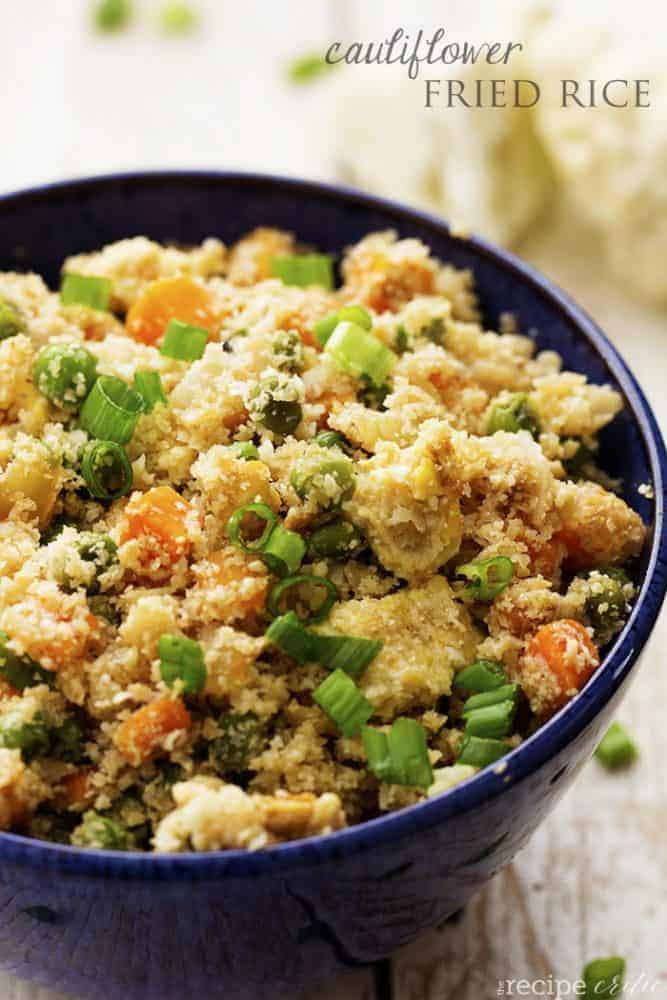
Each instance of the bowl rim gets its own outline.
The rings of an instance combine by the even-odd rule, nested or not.
[[[150,186],[166,182],[235,184],[309,194],[388,213],[400,223],[428,228],[472,250],[478,256],[491,259],[514,280],[528,286],[552,305],[575,331],[589,343],[621,389],[648,454],[654,494],[654,522],[646,573],[630,617],[601,665],[584,689],[536,732],[498,762],[441,795],[395,812],[331,833],[275,845],[256,852],[240,850],[162,854],[74,848],[0,830],[0,859],[65,873],[108,876],[139,880],[196,880],[214,877],[253,877],[322,864],[412,836],[468,812],[526,778],[572,743],[604,708],[629,676],[653,629],[667,589],[667,522],[665,515],[667,451],[656,417],[630,368],[591,317],[551,280],[510,252],[478,236],[457,234],[437,215],[344,185],[278,175],[230,170],[180,169],[170,170],[125,171],[42,184],[0,196],[0,211],[23,200],[49,200],[63,193],[89,193],[118,184]],[[563,767],[551,777],[554,782],[563,771]]]

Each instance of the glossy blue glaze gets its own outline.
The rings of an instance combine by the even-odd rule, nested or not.
[[[653,528],[638,573],[642,591],[631,617],[597,675],[574,701],[506,759],[504,771],[490,769],[438,799],[333,835],[281,846],[256,855],[234,852],[205,855],[155,856],[79,851],[0,833],[0,962],[20,976],[85,997],[154,1000],[262,998],[380,958],[454,912],[517,852],[570,783],[609,723],[658,614],[666,587],[665,448],[653,414],[625,363],[589,318],[547,280],[510,255],[476,239],[453,237],[441,220],[357,192],[294,180],[238,174],[187,173],[119,176],[62,184],[0,198],[0,270],[31,268],[56,283],[62,258],[135,233],[189,244],[214,233],[229,242],[258,224],[288,228],[321,250],[335,252],[372,230],[390,227],[425,240],[439,257],[474,270],[488,326],[495,326],[500,312],[515,311],[523,331],[533,331],[540,347],[559,350],[568,368],[584,372],[595,382],[613,382],[625,396],[627,409],[602,436],[607,470],[624,478],[626,499]],[[637,493],[638,484],[652,482],[656,499],[648,501]]]

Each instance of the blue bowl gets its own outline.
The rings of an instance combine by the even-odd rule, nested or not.
[[[134,234],[192,244],[213,233],[230,242],[257,225],[282,226],[322,250],[336,253],[368,232],[389,227],[425,241],[441,259],[473,269],[487,324],[494,328],[502,311],[516,312],[522,329],[534,331],[539,348],[558,350],[568,368],[585,373],[593,382],[609,382],[623,394],[627,408],[602,435],[603,461],[610,474],[624,478],[625,498],[652,528],[638,572],[641,591],[629,621],[593,679],[557,716],[506,758],[504,768],[489,769],[441,797],[330,836],[292,843],[255,854],[237,852],[159,856],[81,850],[38,842],[11,833],[0,834],[0,963],[17,975],[85,997],[168,1000],[198,995],[210,998],[261,998],[378,960],[457,910],[520,850],[588,758],[613,715],[657,617],[666,588],[665,448],[656,420],[630,370],[594,323],[555,286],[519,260],[479,239],[452,236],[443,220],[354,191],[301,181],[254,175],[194,172],[127,175],[64,183],[0,198],[0,270],[31,268],[55,285],[63,257]],[[653,484],[653,501],[637,493],[642,483]]]

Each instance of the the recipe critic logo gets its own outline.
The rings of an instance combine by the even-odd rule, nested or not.
[[[510,107],[531,108],[542,99],[542,88],[536,80],[521,78],[441,78],[425,75],[437,66],[508,66],[513,55],[524,50],[524,43],[516,41],[469,42],[447,41],[445,28],[438,27],[430,37],[422,28],[412,35],[399,27],[387,38],[377,41],[333,42],[327,50],[325,58],[330,65],[401,65],[406,67],[408,77],[414,81],[421,80],[424,88],[424,108],[501,108]],[[650,108],[649,80],[618,77],[604,80],[586,79],[563,79],[559,81],[558,99],[561,107],[593,108],[603,106],[620,109],[629,107]]]

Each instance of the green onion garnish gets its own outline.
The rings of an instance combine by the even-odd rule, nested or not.
[[[133,470],[123,447],[113,441],[92,441],[85,446],[81,461],[81,473],[91,495],[98,499],[113,501],[129,493],[133,482]]]
[[[597,748],[595,756],[605,767],[611,770],[616,770],[630,765],[638,757],[638,748],[621,723],[615,721],[610,726]]]
[[[364,725],[362,733],[369,768],[378,780],[394,784],[427,788],[433,783],[433,774],[429,758],[425,732],[422,726],[413,719],[400,718],[395,720],[388,735],[380,731]]]
[[[507,700],[494,704],[486,705],[464,713],[466,723],[465,736],[487,739],[499,739],[510,734],[516,712],[516,700]]]
[[[95,24],[99,30],[109,32],[121,30],[126,26],[130,19],[132,12],[132,7],[131,0],[99,0],[95,7],[94,14]]]
[[[168,686],[173,687],[176,682],[180,682],[185,693],[198,693],[204,688],[207,677],[207,671],[201,646],[198,642],[185,637],[165,634],[160,637],[158,644],[158,652],[160,659],[160,670],[162,678]]]
[[[461,745],[457,762],[480,768],[483,768],[497,760],[509,751],[509,744],[502,740],[491,738],[484,738],[466,734]]]
[[[463,709],[464,717],[474,712],[479,709],[509,701],[516,703],[518,696],[519,688],[517,684],[506,684],[491,691],[483,692],[474,695],[468,698],[465,703]]]
[[[357,323],[345,321],[339,323],[326,342],[325,351],[342,369],[355,376],[368,378],[376,388],[383,386],[397,359],[395,354],[380,340]]]
[[[93,438],[105,441],[113,441],[122,445],[126,444],[132,437],[138,418],[144,407],[142,396],[120,379],[113,376],[98,376],[80,411],[80,425]]]
[[[624,983],[626,964],[624,959],[617,956],[596,959],[587,964],[583,972],[583,980],[585,984],[586,991],[584,995],[585,1000],[604,1000],[622,995]]]
[[[4,631],[0,630],[0,676],[13,687],[20,692],[27,688],[43,684],[53,687],[55,682],[55,674],[46,670],[26,655],[20,656],[8,647],[9,637]]]
[[[315,691],[313,695],[315,701],[336,725],[344,737],[356,736],[373,713],[373,707],[359,690],[352,679],[342,669],[335,669]]]
[[[250,503],[236,510],[226,525],[226,533],[232,544],[248,552],[260,554],[271,571],[277,575],[284,576],[295,573],[302,561],[306,551],[306,544],[300,535],[285,528],[279,523],[276,514],[264,503]],[[256,539],[246,538],[243,533],[243,521],[248,515],[265,522],[262,532]]]
[[[337,588],[329,579],[315,575],[304,574],[286,577],[271,590],[266,603],[267,610],[274,617],[278,617],[286,612],[280,607],[280,602],[288,595],[291,590],[297,591],[304,586],[310,590],[315,589],[325,590],[319,605],[314,608],[310,608],[306,617],[297,616],[305,624],[313,624],[326,619],[335,602],[339,599],[339,593]]]
[[[508,586],[514,576],[514,567],[512,562],[508,557],[498,556],[484,560],[480,560],[459,566],[456,571],[457,575],[464,576],[471,582],[464,588],[464,595],[476,600],[490,602]]]
[[[305,84],[327,72],[337,68],[337,64],[328,62],[322,54],[318,53],[310,53],[297,58],[292,61],[287,68],[287,76],[291,83],[298,84]]]
[[[322,448],[330,448],[337,447],[344,451],[346,443],[342,435],[335,431],[326,430],[320,432],[315,436],[314,441],[315,444]]]
[[[323,635],[307,630],[292,610],[273,622],[266,633],[266,638],[302,665],[311,662],[316,662],[333,670],[340,668],[352,677],[359,677],[370,663],[381,650],[383,645],[381,641],[348,636]]]
[[[0,295],[0,341],[13,337],[26,331],[26,327],[25,321],[16,308],[9,302]]]
[[[343,307],[339,310],[329,314],[315,324],[314,330],[316,338],[323,347],[340,322],[347,321],[358,325],[369,332],[372,328],[372,317],[363,306],[352,305]]]
[[[101,311],[107,311],[112,291],[112,283],[110,279],[102,277],[87,276],[69,273],[63,276],[60,291],[61,302],[64,306],[79,304]]]
[[[515,393],[503,402],[499,402],[494,405],[489,416],[487,427],[487,434],[492,435],[500,430],[511,433],[517,433],[522,430],[527,430],[534,438],[538,438],[540,433],[540,421],[536,410],[526,393]]]
[[[281,279],[284,284],[305,287],[318,284],[328,290],[332,290],[334,285],[333,274],[333,262],[330,255],[316,254],[303,254],[301,255],[292,255],[274,258],[271,262],[271,272],[273,276]]]
[[[173,318],[166,329],[160,351],[162,355],[175,359],[190,362],[199,360],[203,355],[209,332],[203,328],[185,323]]]
[[[299,534],[286,529],[280,524],[276,524],[262,550],[262,556],[270,571],[276,575],[283,577],[296,572],[300,566],[306,551],[306,544],[304,540]]]
[[[478,660],[473,663],[457,674],[453,683],[453,687],[474,693],[481,693],[496,690],[507,683],[507,678],[502,665],[494,661],[486,660]]]
[[[256,446],[251,442],[247,441],[245,442],[235,442],[230,447],[237,457],[244,460],[259,460],[259,452]]]
[[[155,405],[159,402],[167,405],[168,401],[163,389],[161,379],[159,372],[148,370],[135,372],[133,386],[134,390],[142,397],[144,404],[144,410],[151,413]]]
[[[175,35],[181,35],[190,33],[197,26],[197,13],[188,3],[174,1],[170,2],[165,5],[160,13],[159,22],[161,28],[166,34]]]
[[[278,522],[278,518],[272,509],[263,503],[251,503],[238,508],[229,520],[226,527],[226,534],[232,544],[245,551],[252,553],[261,552]],[[242,532],[244,519],[249,515],[264,522],[264,528],[260,536],[254,539],[245,538]]]

